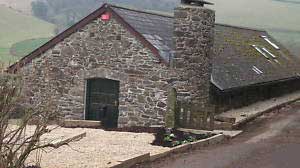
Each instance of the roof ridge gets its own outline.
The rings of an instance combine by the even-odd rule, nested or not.
[[[116,15],[118,15],[113,9],[112,7],[125,9],[130,10],[129,8],[121,7],[119,6],[106,3],[103,3],[102,6],[86,16],[76,23],[62,32],[55,36],[47,42],[30,53],[20,59],[20,60],[13,64],[8,67],[6,71],[9,72],[15,73],[15,71],[29,63],[34,59],[38,57],[43,53],[48,50],[54,45],[63,40],[93,20],[99,15],[104,12],[108,9],[112,10]],[[158,15],[163,16],[165,15],[163,15],[155,13],[152,14],[154,15]],[[137,11],[140,12],[146,13],[148,12],[142,11]],[[166,17],[172,17],[170,16],[165,16]],[[124,19],[123,22],[125,22]]]
[[[112,4],[106,4],[106,5],[117,8],[122,9],[128,10],[136,12],[148,14],[153,15],[159,16],[163,17],[174,18],[173,14],[171,13],[160,11],[146,9],[142,11],[143,10],[132,7],[120,5]]]
[[[228,27],[236,28],[249,30],[263,32],[268,32],[264,29],[256,28],[244,26],[233,25],[222,23],[215,23],[215,25],[223,26]]]
[[[160,11],[152,10],[147,10],[143,11],[140,9],[139,9],[132,7],[120,5],[112,4],[106,4],[112,7],[128,10],[136,12],[149,14],[154,15],[165,17],[172,18],[174,18],[174,15],[172,13],[168,13],[168,15],[166,11],[163,15],[164,12]],[[233,25],[222,23],[214,23],[217,25],[223,26],[236,28],[250,30],[262,32],[266,32],[266,30],[257,28],[250,27],[244,26]],[[159,13],[161,12],[163,13]]]

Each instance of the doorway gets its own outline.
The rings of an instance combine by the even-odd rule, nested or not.
[[[119,98],[120,82],[118,81],[107,79],[96,78],[94,79],[88,79],[87,81],[86,92],[86,112],[85,116],[86,120],[101,121],[103,126],[108,128],[112,128],[117,127],[118,123],[119,109],[118,110],[119,104]]]

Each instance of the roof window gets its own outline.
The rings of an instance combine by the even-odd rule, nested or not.
[[[255,66],[254,67],[253,65],[252,70],[258,74],[258,75],[263,74],[263,71],[258,68]]]
[[[251,46],[253,47],[261,54],[267,59],[270,59],[265,52],[262,51],[258,46],[254,45]]]
[[[280,64],[280,62],[276,59],[273,60],[277,63]]]
[[[155,39],[155,37],[149,34],[143,34],[143,36],[147,39],[151,39],[151,40]]]
[[[154,35],[156,39],[160,40],[161,42],[163,40],[160,36],[156,35]]]
[[[262,35],[261,37],[266,41],[272,46],[276,49],[279,50],[281,49],[274,43],[266,36]]]
[[[278,58],[276,57],[278,56],[276,56],[270,52],[270,51],[263,47],[262,50],[268,54],[274,59]]]

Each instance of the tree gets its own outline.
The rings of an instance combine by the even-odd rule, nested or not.
[[[35,16],[39,18],[47,21],[48,19],[48,9],[47,4],[42,1],[33,1],[31,4],[32,7],[32,11],[34,15]]]
[[[26,108],[24,112],[17,125],[10,124],[10,119],[14,117],[16,108],[15,109],[16,105],[22,102],[22,81],[20,77],[15,75],[4,74],[0,74],[0,168],[24,168],[26,160],[30,154],[34,152],[41,153],[39,151],[45,148],[58,148],[64,145],[69,145],[66,143],[52,144],[52,142],[43,142],[41,139],[42,136],[51,132],[54,128],[49,126],[50,122],[56,121],[60,120],[60,116],[57,111],[53,111],[52,103],[51,101],[43,102],[37,105]],[[26,128],[30,124],[34,124],[34,131],[29,134]],[[39,162],[40,159],[37,158]]]

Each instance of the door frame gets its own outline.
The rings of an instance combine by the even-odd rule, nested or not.
[[[87,116],[86,118],[87,112],[87,81],[90,79],[85,79],[84,82],[84,112],[83,116],[84,114],[83,119],[86,120],[87,120]]]
[[[109,80],[114,82],[118,82],[118,103],[120,100],[120,88],[121,82],[118,80],[111,79],[107,78],[97,77],[92,77],[94,78],[89,78],[85,79],[84,85],[85,89],[84,94],[84,120],[87,120],[88,117],[87,117],[89,110],[88,111],[89,105],[89,101],[86,99],[88,99],[88,95],[90,91],[88,90],[89,88],[88,81],[91,80],[98,80],[96,79],[102,80],[100,79],[105,80]],[[118,105],[118,118],[119,116],[119,103]],[[117,121],[118,123],[118,120]]]

